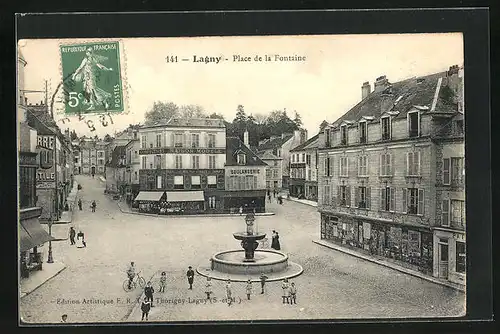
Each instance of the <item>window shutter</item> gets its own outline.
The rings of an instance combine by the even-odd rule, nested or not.
[[[360,158],[361,160],[361,156],[357,156],[356,158],[355,167],[356,172],[359,177],[361,175],[360,171],[361,163]]]
[[[341,187],[339,186],[337,186],[337,203],[340,204],[341,202]]]
[[[355,187],[355,198],[354,207],[358,207],[359,205],[359,200],[360,202],[359,195],[360,197],[359,187]]]
[[[385,204],[386,192],[386,188],[382,188],[380,192],[380,210],[385,210]]]
[[[342,173],[342,161],[343,157],[340,157],[339,160],[339,165],[338,163],[339,167],[339,174],[340,176],[344,175]]]
[[[412,161],[411,163],[413,153],[411,152],[407,152],[406,167],[406,175],[411,175],[411,171]]]
[[[379,173],[378,173],[380,176],[383,175],[383,161],[384,155],[382,154],[380,155],[379,156]]]
[[[418,210],[417,214],[423,215],[424,213],[424,189],[419,189],[418,192]]]
[[[366,205],[367,209],[370,209],[371,207],[371,189],[372,188],[368,187],[366,189]]]
[[[403,208],[402,212],[405,213],[407,213],[407,189],[405,188],[403,188],[402,198]]]
[[[187,134],[185,133],[183,133],[182,136],[183,143],[182,144],[183,147],[187,147]]]
[[[346,206],[351,206],[351,188],[350,186],[346,186]]]
[[[444,226],[449,226],[450,222],[449,217],[449,208],[450,204],[449,200],[443,200],[442,203],[442,215],[441,220],[442,218],[441,225]]]
[[[170,136],[171,141],[170,146],[170,147],[174,147],[175,145],[175,137],[174,133],[171,133]]]
[[[346,165],[346,176],[349,176],[349,160],[348,156],[345,157]]]
[[[389,210],[391,211],[395,211],[395,194],[396,188],[389,188],[390,190],[390,197]]]
[[[416,169],[415,174],[419,175],[420,177],[421,175],[421,152],[419,151],[415,153],[417,153],[417,171]]]
[[[395,174],[395,168],[394,170],[395,162],[395,155],[393,154],[389,154],[389,160],[388,162],[390,166],[389,173],[394,176]]]
[[[208,140],[208,134],[206,133],[204,133],[204,139],[205,145],[203,146],[208,148],[209,147]]]
[[[443,158],[443,184],[445,185],[449,185],[450,183],[450,160],[449,158],[445,158],[444,160]]]
[[[330,170],[329,172],[331,177],[332,176],[334,175],[334,160],[333,156],[330,156],[329,158],[330,160],[329,164]]]

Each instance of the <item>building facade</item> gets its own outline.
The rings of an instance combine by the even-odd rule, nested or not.
[[[79,141],[76,140],[72,142],[73,152],[73,156],[74,166],[73,175],[77,175],[82,174],[82,153],[80,149],[80,145]]]
[[[260,140],[257,149],[257,153],[261,155],[267,152],[282,159],[282,183],[281,188],[288,189],[290,176],[290,150],[295,147],[303,143],[307,140],[307,130],[295,130],[294,133],[284,133],[280,136],[272,136],[268,139]]]
[[[183,212],[181,213],[211,211],[216,212],[223,209],[222,205],[225,181],[224,168],[226,161],[226,130],[223,121],[218,119],[171,119],[166,123],[140,127],[139,132],[140,147],[139,152],[140,159],[139,184],[140,191],[166,191],[167,207],[168,211]]]
[[[296,147],[290,151],[291,156],[290,171],[290,183],[289,190],[290,196],[316,201],[318,193],[317,178],[318,145],[318,134],[308,140],[304,143]]]
[[[266,180],[266,172],[267,164],[263,161],[243,142],[237,137],[228,137],[226,146],[227,150],[226,158],[225,171],[226,178],[225,183],[225,191],[222,206],[225,212],[239,212],[240,208],[244,212],[248,212],[252,211],[259,212],[265,212]]]
[[[105,175],[105,165],[108,160],[108,147],[109,143],[92,138],[88,138],[82,137],[80,141],[81,162],[82,174],[87,175]]]
[[[266,171],[265,170],[266,176],[266,190],[270,192],[280,191],[282,188],[282,180],[283,182],[282,169],[283,159],[276,156],[268,151],[265,151],[258,154],[258,156],[261,160],[267,164]]]
[[[138,195],[139,191],[139,183],[140,161],[139,151],[140,147],[140,143],[139,139],[131,139],[125,147],[125,153],[126,159],[125,163],[126,167],[126,172],[125,176],[126,180],[126,198],[128,203],[131,203],[134,198]]]
[[[321,216],[321,238],[368,253],[386,257],[403,266],[435,276],[440,272],[435,263],[438,256],[447,261],[447,257],[439,252],[445,252],[451,256],[452,249],[435,245],[445,241],[438,238],[443,233],[434,231],[440,224],[442,214],[439,209],[443,205],[435,200],[445,202],[450,194],[436,185],[440,168],[438,164],[447,163],[448,172],[452,162],[442,158],[448,144],[437,144],[435,138],[449,121],[461,113],[456,84],[459,80],[457,67],[451,67],[449,71],[406,80],[392,84],[383,76],[376,79],[373,93],[368,83],[362,85],[362,101],[332,124],[325,127],[319,135],[319,201],[318,206]],[[453,150],[447,150],[447,155],[454,154],[460,156],[463,141]],[[439,190],[443,195],[438,199]]]
[[[106,192],[112,194],[119,194],[124,196],[126,192],[126,153],[125,146],[116,146],[112,153],[112,158],[110,162],[106,163],[106,170],[105,174],[106,184]]]

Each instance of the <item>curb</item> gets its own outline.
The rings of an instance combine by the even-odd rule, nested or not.
[[[43,282],[32,290],[26,293],[21,293],[20,295],[20,299],[21,299],[32,293],[49,281],[58,275],[64,270],[68,267],[64,263],[64,267],[63,267],[52,276],[47,279],[47,280]]]
[[[317,208],[318,206],[317,204],[315,205],[308,203],[302,202],[298,200],[293,199],[289,198],[291,199],[286,199],[285,197],[286,200],[290,202],[294,202],[306,205]]]
[[[183,218],[188,217],[186,218],[193,217],[235,217],[239,216],[243,217],[243,215],[238,214],[240,213],[234,214],[201,214],[179,215],[163,215],[143,213],[136,212],[124,211],[118,203],[117,201],[116,204],[121,212],[127,214],[147,216],[159,218]],[[273,212],[267,212],[263,213],[256,213],[255,216],[273,216],[276,214]]]
[[[389,268],[430,282],[444,286],[463,292],[465,292],[465,286],[461,286],[439,280],[424,274],[390,263],[372,258],[358,253],[354,251],[347,250],[340,246],[332,245],[316,240],[312,240],[312,242],[318,245],[332,249],[355,257]]]
[[[136,304],[132,309],[130,313],[123,318],[125,321],[130,322],[138,322],[136,321],[130,321],[130,317],[139,309],[141,305],[143,300],[144,300],[145,296],[144,288],[141,289],[143,290]],[[157,271],[151,276],[147,282],[152,280],[159,272],[160,271]]]

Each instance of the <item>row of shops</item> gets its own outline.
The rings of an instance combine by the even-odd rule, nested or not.
[[[398,223],[357,218],[345,215],[321,213],[321,239],[330,241],[338,244],[370,255],[379,256],[405,267],[433,276],[449,280],[456,283],[464,284],[465,272],[465,233],[450,232],[432,229],[426,226],[403,225]]]
[[[228,213],[249,212],[265,212],[265,190],[257,190],[241,192],[235,191],[213,190],[199,190],[195,191],[140,191],[134,199],[130,203],[132,207],[140,212],[146,213],[165,214],[189,214],[212,213]]]

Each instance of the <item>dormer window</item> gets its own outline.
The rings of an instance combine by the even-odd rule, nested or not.
[[[245,165],[246,163],[246,155],[243,153],[239,153],[237,156],[237,163],[240,165]]]
[[[367,125],[366,121],[360,121],[358,127],[359,131],[359,135],[360,143],[367,143]]]
[[[325,128],[324,130],[325,136],[325,147],[330,147],[331,139],[330,133],[330,129],[329,128]]]
[[[348,141],[348,130],[346,125],[344,125],[340,127],[341,135],[341,145],[347,145]]]
[[[418,137],[420,134],[420,115],[418,111],[412,111],[414,112],[409,112],[407,115],[408,131],[409,137]]]
[[[391,132],[391,118],[388,116],[386,117],[381,118],[381,124],[382,136],[382,140],[390,140],[392,135]]]

